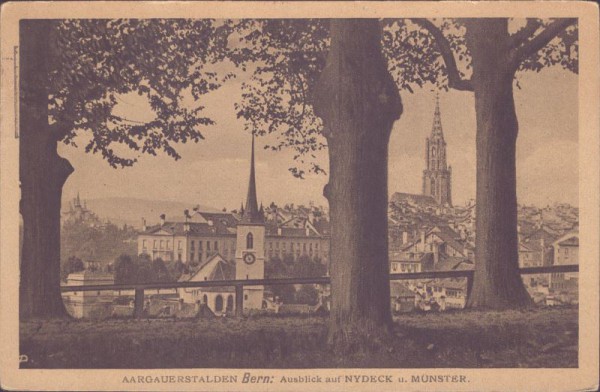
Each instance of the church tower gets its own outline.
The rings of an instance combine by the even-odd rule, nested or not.
[[[439,103],[439,96],[436,96],[436,105],[434,115],[433,125],[430,137],[426,139],[425,158],[426,164],[426,168],[423,172],[423,195],[434,197],[438,204],[443,205],[452,206],[451,189],[451,178],[452,170],[451,166],[447,166],[446,157],[446,144],[443,133]]]
[[[264,213],[262,206],[259,210],[256,191],[255,167],[254,150],[254,136],[252,137],[252,143],[249,184],[247,198],[241,221],[237,224],[236,255],[236,279],[240,280],[253,279],[264,279],[265,247],[265,230]],[[244,286],[244,309],[261,309],[264,293],[264,286]]]

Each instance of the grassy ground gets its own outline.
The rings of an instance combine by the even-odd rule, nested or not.
[[[485,367],[577,367],[578,323],[578,310],[574,307],[537,308],[520,311],[461,311],[444,313],[406,314],[396,318],[393,341],[384,348],[342,356],[336,355],[326,348],[326,318],[302,316],[259,316],[242,319],[227,318],[188,320],[151,319],[147,320],[63,321],[30,321],[21,323],[21,354],[26,354],[30,360],[21,366],[25,368],[285,368],[385,367],[392,368],[445,367],[470,368]]]

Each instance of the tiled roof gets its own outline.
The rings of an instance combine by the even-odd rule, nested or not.
[[[577,237],[572,237],[557,243],[561,246],[579,246],[579,238]]]
[[[414,297],[415,293],[409,289],[406,285],[400,282],[397,282],[394,281],[390,282],[390,293],[391,297]]]
[[[162,225],[154,225],[141,232],[142,235],[150,235],[165,231],[168,235],[183,236],[187,234],[191,235],[208,236],[214,235],[219,236],[234,236],[237,230],[237,226],[240,222],[235,214],[231,213],[194,212],[188,220],[189,232],[185,231],[186,222],[176,221],[169,221]],[[281,236],[290,237],[306,237],[305,218],[300,218],[296,217],[280,225],[281,231]],[[309,237],[320,237],[329,233],[329,222],[325,221],[316,221],[311,225],[309,224]],[[266,229],[267,236],[278,236],[278,228],[275,222],[267,222]],[[314,226],[314,231],[310,226]]]
[[[441,279],[436,281],[435,281],[430,284],[431,286],[442,287],[449,289],[461,290],[465,290],[466,288],[466,280],[464,279],[460,280],[450,279]]]
[[[456,265],[454,269],[457,270],[474,270],[474,266],[475,267],[473,262],[469,260],[463,260],[457,265]]]
[[[449,246],[455,249],[461,253],[464,253],[464,247],[462,243],[458,242],[460,235],[454,231],[454,230],[447,226],[440,225],[435,227],[429,231],[428,235],[435,233],[439,237]]]
[[[437,206],[438,204],[433,197],[419,194],[413,194],[396,192],[391,196],[391,201],[395,203],[408,202],[412,202],[418,204],[429,206]]]
[[[536,252],[541,250],[541,244],[537,241],[523,241],[519,243],[519,252]]]
[[[427,253],[432,256],[422,263],[422,271],[439,271],[462,270],[470,270],[475,268],[472,262],[462,257],[454,257],[441,254],[439,259],[437,263],[434,263],[433,253]]]
[[[188,232],[185,231],[184,222],[167,222],[163,225],[157,225],[149,227],[146,231],[141,232],[141,234],[155,234],[161,231],[164,231],[170,235],[182,236],[187,234],[194,235],[235,235],[236,224],[232,226],[222,223],[227,220],[213,220],[212,226],[208,223],[188,222],[189,228]]]
[[[558,238],[558,234],[553,230],[547,227],[548,226],[544,226],[532,232],[524,238],[524,242],[529,243],[537,242],[540,246],[540,240],[544,239],[544,243],[548,246]]]
[[[201,272],[204,268],[216,258],[219,258],[211,271],[208,271],[207,277],[207,281],[231,280],[235,279],[235,263],[232,261],[225,260],[221,255],[217,253],[200,264],[194,271],[189,274],[183,274],[177,281],[189,281],[197,274]],[[207,292],[233,292],[235,291],[234,287],[226,286],[217,286],[213,287],[202,287],[201,290]]]

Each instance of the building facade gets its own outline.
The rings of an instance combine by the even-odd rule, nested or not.
[[[436,97],[436,105],[434,115],[433,125],[430,137],[426,138],[425,153],[426,168],[423,172],[423,178],[422,193],[426,196],[430,196],[437,201],[438,204],[444,206],[452,206],[451,187],[452,167],[447,165],[446,154],[446,144],[443,133],[439,103],[439,97]]]
[[[554,265],[568,265],[579,264],[578,250],[579,248],[579,232],[571,232],[564,235],[558,239],[552,244],[554,248]],[[550,289],[556,292],[577,292],[578,288],[578,273],[552,273],[550,276]]]
[[[215,212],[205,212],[198,209],[184,211],[184,221],[167,221],[165,214],[160,216],[160,223],[149,228],[143,220],[142,230],[138,236],[138,254],[146,254],[152,259],[160,258],[166,262],[179,261],[193,266],[198,265],[218,253],[227,261],[237,261],[248,249],[247,235],[252,234],[254,238],[252,251],[258,259],[268,260],[278,256],[281,260],[288,257],[295,259],[303,255],[327,264],[329,260],[329,247],[328,222],[315,222],[310,216],[300,217],[272,211],[266,214],[262,206],[258,207],[256,191],[254,164],[254,154],[252,151],[250,180],[246,207],[241,209],[241,213]],[[264,219],[267,215],[273,219]],[[254,152],[254,141],[251,148]]]
[[[205,212],[198,209],[184,211],[184,216],[182,220],[167,221],[165,214],[160,215],[160,224],[149,227],[143,221],[143,227],[138,236],[138,254],[148,255],[153,260],[159,258],[166,262],[179,262],[189,265],[191,273],[181,277],[180,280],[265,279],[265,262],[276,257],[283,259],[290,257],[296,259],[302,256],[320,260],[324,264],[328,263],[329,255],[329,237],[321,232],[329,227],[308,217],[290,216],[284,213],[278,213],[272,209],[267,214],[262,206],[259,207],[257,199],[253,139],[250,166],[249,184],[246,202],[239,213]],[[178,295],[187,303],[205,303],[215,314],[224,313],[234,309],[235,294],[231,288],[198,288],[181,290]],[[264,286],[244,286],[244,309],[259,309],[263,308]],[[274,219],[265,219],[271,215]]]
[[[75,291],[62,293],[63,301],[68,312],[73,318],[90,318],[95,314],[100,317],[109,315],[114,297],[114,291],[110,290],[102,290],[100,291]],[[109,273],[97,272],[87,270],[69,274],[67,280],[66,286],[103,285],[114,285],[114,275]]]

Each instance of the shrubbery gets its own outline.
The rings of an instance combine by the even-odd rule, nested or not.
[[[159,258],[151,261],[148,255],[132,256],[124,254],[116,259],[114,264],[115,280],[115,284],[145,283],[158,282],[174,282],[182,274],[177,272],[179,270],[183,272],[184,268],[179,266],[175,263],[173,268],[169,269],[163,260]]]

